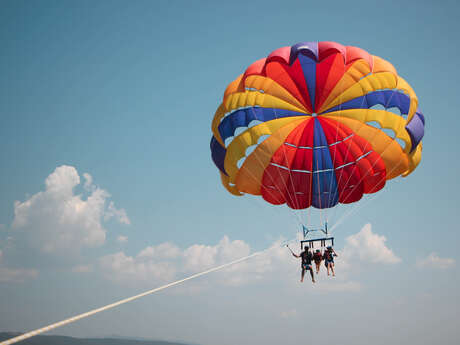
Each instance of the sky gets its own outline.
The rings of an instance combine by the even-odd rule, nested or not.
[[[321,1],[250,1],[162,1],[1,1],[0,8],[0,331],[28,331],[269,247],[267,253],[230,269],[212,274],[53,331],[57,334],[85,337],[114,335],[180,341],[197,344],[297,344],[301,342],[355,344],[456,344],[458,339],[459,276],[457,244],[460,238],[457,223],[459,186],[457,176],[460,166],[456,148],[459,123],[455,105],[459,88],[459,4],[455,1]],[[274,207],[253,196],[233,197],[221,186],[219,175],[210,157],[211,120],[226,88],[247,66],[278,48],[304,41],[334,41],[360,47],[391,62],[416,92],[427,123],[422,162],[410,176],[394,180],[334,228],[337,276],[329,279],[322,270],[317,284],[299,283],[299,264],[281,244],[295,237],[300,228],[296,216],[285,207]],[[343,206],[330,214],[335,223],[350,210]]]

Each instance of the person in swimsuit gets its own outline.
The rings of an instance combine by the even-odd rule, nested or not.
[[[312,262],[313,256],[310,252],[308,247],[305,247],[303,252],[301,252],[298,256],[294,253],[292,253],[294,257],[301,258],[301,267],[302,269],[301,274],[301,278],[300,282],[303,282],[304,277],[306,269],[307,271],[309,269],[313,284],[314,283],[315,283],[314,275],[312,266]]]
[[[328,276],[330,275],[330,271],[332,272],[332,276],[335,276],[334,267],[334,257],[337,256],[338,256],[332,247],[329,246],[324,253],[325,265],[327,268],[327,272]]]
[[[316,274],[319,274],[320,266],[322,259],[323,261],[323,256],[320,251],[321,250],[316,250],[314,254],[313,255],[313,259],[315,263],[316,267]]]

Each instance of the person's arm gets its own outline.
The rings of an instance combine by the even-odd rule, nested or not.
[[[296,255],[293,251],[292,254],[292,255],[297,258],[300,258],[300,255]]]
[[[336,256],[338,256],[334,249],[332,249],[334,256],[338,257]]]

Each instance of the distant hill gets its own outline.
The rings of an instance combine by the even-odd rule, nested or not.
[[[136,340],[124,338],[77,338],[65,336],[57,336],[39,335],[20,342],[17,344],[28,345],[188,345],[186,344],[173,342],[154,340]],[[6,340],[19,335],[22,333],[4,332],[0,332],[0,341]]]

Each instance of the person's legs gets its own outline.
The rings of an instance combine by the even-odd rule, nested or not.
[[[320,261],[319,263],[315,263],[316,265],[316,274],[319,274],[320,266]]]
[[[330,263],[332,274],[332,276],[335,276],[334,267],[334,262],[332,262]]]
[[[300,282],[303,282],[305,272],[305,268],[303,266],[302,268],[301,274],[301,278]]]
[[[313,284],[314,283],[315,283],[314,275],[313,270],[312,264],[311,266],[310,264],[309,269]]]
[[[327,274],[329,277],[330,273],[330,263],[328,262],[326,262],[327,270]]]

